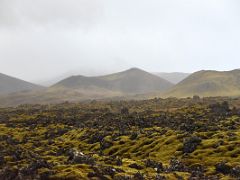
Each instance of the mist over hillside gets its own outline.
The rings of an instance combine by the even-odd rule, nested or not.
[[[72,102],[81,101],[91,100],[98,99],[135,99],[137,94],[146,94],[156,92],[160,92],[162,93],[171,88],[174,85],[168,81],[161,78],[153,74],[147,72],[143,70],[136,68],[132,68],[125,71],[102,76],[90,77],[82,76],[80,75],[76,76],[72,76],[60,81],[48,88],[42,89],[33,89],[30,91],[25,92],[19,91],[12,94],[7,94],[0,97],[0,105],[9,106],[30,103],[32,104],[37,103],[43,104],[46,103],[58,103],[66,101],[74,101]]]
[[[121,72],[103,76],[96,77],[74,76],[68,78],[59,82],[51,87],[52,88],[58,88],[60,87],[76,89],[83,89],[100,88],[114,91],[121,92],[125,94],[142,94],[151,92],[160,91],[161,92],[166,90],[173,86],[174,85],[169,82],[159,77],[142,70],[137,68],[134,68]]]
[[[23,80],[0,73],[0,95],[3,95],[13,93],[24,91],[27,91],[40,90],[44,89],[44,87],[31,83],[27,82]]]
[[[170,73],[161,72],[157,73],[153,73],[155,74],[162,78],[167,80],[174,84],[176,84],[183,80],[190,75],[190,73],[174,72]]]
[[[240,68],[240,41],[240,0],[63,0],[0,0],[0,180],[235,180],[240,180]]]
[[[233,97],[240,96],[240,70],[238,69],[230,71],[222,71],[202,70],[189,75],[181,73],[173,73],[163,74],[165,75],[179,81],[176,85],[156,75],[137,68],[132,68],[125,71],[101,76],[84,76],[80,75],[68,77],[47,88],[43,88],[43,87],[1,74],[0,83],[1,83],[0,90],[0,105],[9,106],[30,103],[42,103],[40,104],[49,103],[58,103],[66,101],[73,101],[71,102],[84,101],[98,99],[104,100],[117,99],[146,99],[158,97],[165,98],[172,97],[176,97],[180,98],[189,97],[196,95],[203,97],[216,96],[229,96]],[[187,77],[180,81],[185,76]]]

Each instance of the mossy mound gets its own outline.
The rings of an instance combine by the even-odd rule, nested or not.
[[[238,108],[230,106],[220,99],[208,99],[195,101],[190,99],[180,100],[177,106],[177,99],[161,100],[109,102],[95,102],[75,104],[66,103],[57,105],[45,106],[31,105],[0,109],[0,179],[115,179],[119,180],[130,179],[229,179],[240,178],[240,116]]]

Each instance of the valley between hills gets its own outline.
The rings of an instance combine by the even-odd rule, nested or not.
[[[214,71],[206,70],[196,72],[191,74],[181,73],[150,73],[137,68],[132,68],[122,72],[101,76],[91,77],[79,75],[75,76],[71,76],[59,81],[48,87],[41,86],[8,76],[0,74],[0,106],[4,107],[9,106],[16,106],[22,104],[48,104],[61,103],[66,101],[73,102],[97,100],[139,100],[155,98],[163,98],[174,97],[181,98],[192,97],[195,95],[202,97],[220,96],[231,97],[236,97],[240,95],[240,70],[238,69],[230,71]]]
[[[240,0],[84,0],[0,0],[0,180],[240,180],[240,30]]]

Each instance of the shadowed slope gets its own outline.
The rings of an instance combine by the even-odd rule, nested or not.
[[[0,74],[0,93],[1,95],[6,94],[17,92],[33,90],[38,90],[43,89],[43,87],[27,82],[16,78],[5,75],[1,73]]]

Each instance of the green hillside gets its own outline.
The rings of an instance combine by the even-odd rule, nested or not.
[[[239,96],[240,94],[240,70],[234,70],[232,71],[201,71],[194,73],[175,86],[165,93],[164,94],[165,98],[166,96],[181,97],[186,97],[195,95],[204,96]]]
[[[109,75],[96,77],[74,76],[68,78],[63,80],[56,84],[51,87],[52,89],[61,87],[62,88],[74,89],[76,90],[83,89],[87,91],[90,90],[104,89],[108,91],[119,92],[126,95],[131,94],[140,94],[159,91],[162,92],[168,89],[173,86],[172,83],[169,82],[159,77],[142,70],[135,68],[133,68],[126,71]]]

